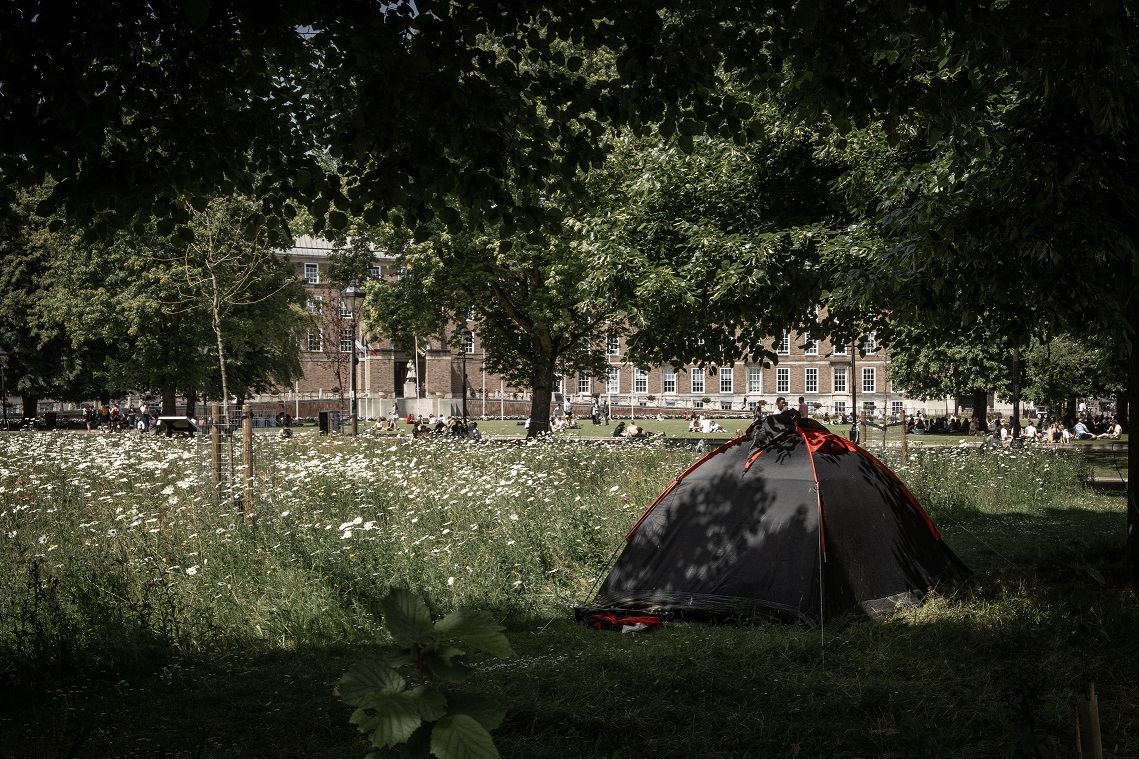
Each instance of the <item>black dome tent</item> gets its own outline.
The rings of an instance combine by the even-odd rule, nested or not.
[[[626,537],[626,545],[592,602],[593,607],[678,613],[698,617],[765,617],[818,625],[856,607],[879,619],[903,604],[919,602],[937,583],[966,576],[970,572],[944,542],[934,524],[894,473],[865,450],[792,411],[770,416],[754,426],[754,436],[736,439],[710,453],[677,478],[641,517]]]

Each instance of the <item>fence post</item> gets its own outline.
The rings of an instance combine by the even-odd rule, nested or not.
[[[211,482],[215,491],[219,488],[221,481],[221,422],[221,408],[219,404],[215,403],[210,406],[211,428]]]
[[[242,417],[243,437],[243,472],[244,486],[243,507],[244,519],[247,525],[251,523],[254,517],[253,502],[253,462],[252,439],[252,423],[251,408],[249,403],[244,403]]]

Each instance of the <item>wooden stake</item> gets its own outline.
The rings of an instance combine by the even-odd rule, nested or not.
[[[1079,745],[1078,755],[1086,759],[1102,759],[1103,755],[1098,712],[1098,705],[1094,688],[1094,683],[1089,683],[1089,700],[1078,702],[1077,733]]]

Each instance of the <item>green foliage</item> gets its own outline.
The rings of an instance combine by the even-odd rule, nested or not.
[[[450,684],[466,681],[472,671],[462,662],[467,653],[451,644],[456,640],[471,648],[502,657],[514,655],[501,627],[485,612],[460,609],[434,621],[424,601],[412,592],[396,587],[381,602],[386,628],[400,650],[386,662],[366,661],[356,664],[340,680],[335,691],[343,701],[356,709],[350,719],[377,749],[406,744],[410,757],[436,756],[440,759],[481,759],[499,756],[489,732],[500,725],[506,712],[491,699],[472,694],[454,694],[431,682],[431,678]],[[412,668],[415,685],[408,682],[397,669],[401,667]]]
[[[1035,341],[1027,353],[1028,380],[1025,396],[1040,405],[1048,405],[1057,416],[1079,397],[1091,397],[1118,391],[1119,385],[1111,379],[1119,374],[1113,355],[1102,346],[1067,335],[1059,335],[1047,341]]]

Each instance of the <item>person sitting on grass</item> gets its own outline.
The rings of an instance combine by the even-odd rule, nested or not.
[[[1119,439],[1122,433],[1122,428],[1118,420],[1113,420],[1107,431],[1095,437],[1098,439]]]
[[[1087,427],[1083,419],[1079,419],[1075,424],[1072,431],[1072,435],[1079,440],[1084,440],[1091,439],[1094,437]]]
[[[617,424],[613,431],[612,436],[614,438],[620,438],[625,437],[625,429],[626,427],[625,422],[622,421]]]

